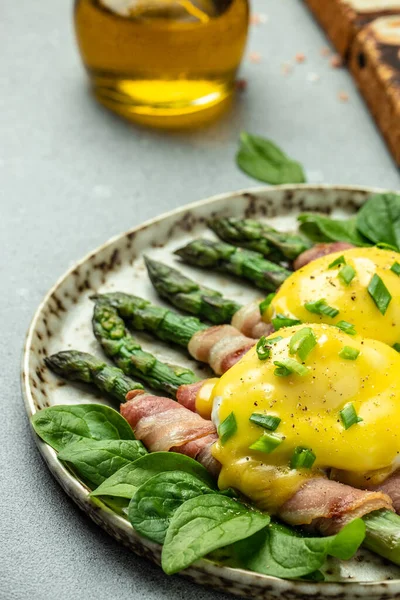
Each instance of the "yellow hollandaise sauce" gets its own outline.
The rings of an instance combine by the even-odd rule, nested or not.
[[[386,344],[357,336],[349,336],[338,328],[322,324],[311,324],[285,328],[264,339],[218,380],[213,390],[214,411],[217,415],[219,439],[213,447],[213,455],[222,465],[219,482],[220,488],[235,487],[254,501],[260,508],[274,512],[297,491],[307,478],[324,475],[327,469],[335,469],[341,472],[363,473],[384,469],[388,474],[400,454],[400,355]]]
[[[395,252],[373,247],[369,248],[356,248],[328,255],[315,260],[294,273],[283,283],[262,318],[268,322],[284,317],[307,323],[319,323],[336,324],[344,321],[352,325],[355,331],[362,336],[382,341],[392,346],[400,343],[400,255]]]

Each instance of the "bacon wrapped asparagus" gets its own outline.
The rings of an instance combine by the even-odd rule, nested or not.
[[[194,317],[184,317],[144,300],[128,294],[118,292],[97,296],[94,321],[95,333],[107,353],[107,347],[116,339],[107,337],[102,322],[106,322],[108,327],[109,312],[113,312],[113,321],[119,324],[114,326],[121,331],[115,335],[129,336],[123,326],[122,318],[134,328],[146,331],[165,341],[176,343],[181,346],[187,348],[192,357],[199,361],[209,364],[216,374],[222,374],[240,359],[255,343],[254,339],[246,337],[231,325],[207,326]],[[101,313],[108,308],[107,317]],[[182,383],[192,383],[192,381],[182,381]],[[136,371],[133,375],[140,377]]]
[[[221,218],[213,218],[208,221],[209,226],[221,240],[230,244],[258,252],[265,257],[278,261],[287,260],[291,261],[297,258],[299,255],[312,246],[312,242],[301,235],[288,232],[281,232],[276,230],[270,226],[257,220],[253,219]]]
[[[238,277],[249,281],[258,288],[271,292],[276,290],[287,278],[292,273],[285,268],[264,258],[262,254],[248,250],[242,249],[222,242],[218,242],[207,239],[197,239],[174,252],[185,262],[194,266],[215,270],[234,275]]]

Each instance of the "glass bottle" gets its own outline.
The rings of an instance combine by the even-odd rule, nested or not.
[[[75,0],[75,26],[80,52],[89,76],[94,93],[99,101],[125,118],[146,124],[163,127],[192,126],[213,118],[225,108],[234,90],[235,75],[243,54],[248,30],[248,0]]]

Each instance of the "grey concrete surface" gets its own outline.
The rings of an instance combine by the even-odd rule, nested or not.
[[[85,517],[65,495],[48,472],[35,447],[24,412],[19,383],[20,361],[25,332],[35,308],[47,289],[70,264],[109,237],[166,210],[220,192],[256,185],[236,168],[233,157],[241,128],[270,137],[306,165],[311,180],[342,184],[364,184],[399,189],[400,176],[348,74],[343,70],[333,70],[319,52],[326,40],[300,0],[255,0],[253,8],[269,17],[265,24],[252,26],[248,49],[261,54],[259,65],[245,59],[241,73],[248,81],[248,89],[238,100],[232,112],[211,127],[198,132],[169,134],[132,127],[97,106],[87,92],[86,81],[75,47],[71,18],[72,3],[53,0],[26,2],[6,0],[2,4],[0,22],[0,288],[1,341],[0,346],[0,453],[1,457],[0,476],[0,600],[153,599],[177,600],[190,597],[196,600],[223,599],[223,595],[197,587],[177,577],[167,578],[159,569],[126,551]],[[282,75],[281,66],[302,51],[307,62],[296,66],[289,76]],[[349,102],[341,103],[337,97],[341,90],[349,94]]]

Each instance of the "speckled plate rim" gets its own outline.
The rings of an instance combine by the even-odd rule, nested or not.
[[[292,580],[285,580],[248,571],[218,565],[206,559],[202,559],[180,574],[199,584],[236,595],[263,600],[275,598],[288,599],[311,598],[315,600],[322,600],[328,598],[340,598],[387,599],[400,597],[400,579],[371,582],[323,582],[317,583]],[[45,295],[35,312],[27,332],[22,357],[21,380],[22,392],[28,418],[37,412],[32,395],[29,377],[29,356],[35,330],[42,311],[59,286],[79,267],[86,263],[92,257],[113,244],[124,239],[129,234],[135,234],[156,224],[169,217],[177,216],[191,210],[242,195],[261,194],[276,191],[343,192],[373,194],[388,191],[383,189],[360,186],[314,185],[302,184],[300,185],[261,186],[220,194],[188,204],[160,215],[122,233],[112,237],[72,265],[56,282]],[[96,499],[89,498],[89,491],[73,474],[58,461],[56,453],[52,448],[38,438],[31,427],[36,444],[49,469],[64,490],[80,508],[108,533],[136,553],[160,564],[161,558],[161,546],[137,534],[127,521]]]

